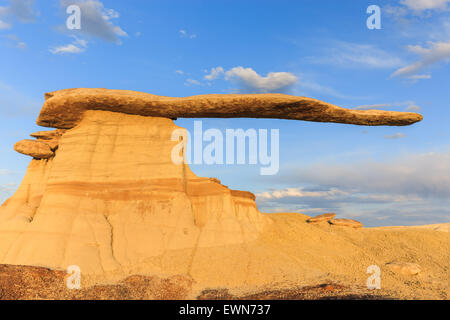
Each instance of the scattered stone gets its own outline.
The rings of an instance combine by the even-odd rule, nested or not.
[[[324,214],[318,215],[317,216],[310,218],[306,221],[309,223],[316,223],[326,221],[328,221],[334,218],[337,215],[334,213],[328,213]]]
[[[22,154],[28,155],[34,158],[39,159],[46,159],[50,158],[54,156],[54,152],[52,151],[50,146],[46,143],[41,141],[31,140],[26,139],[18,142],[14,145],[14,150]]]
[[[419,274],[422,270],[420,266],[420,265],[414,263],[402,262],[390,262],[392,263],[387,263],[386,266],[390,268],[392,271],[405,275],[415,275]]]
[[[355,228],[359,228],[363,227],[363,224],[360,222],[355,220],[349,219],[332,219],[328,221],[330,224],[338,226],[345,226]]]

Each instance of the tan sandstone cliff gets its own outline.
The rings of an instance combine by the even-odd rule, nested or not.
[[[185,164],[177,165],[172,162],[171,151],[178,142],[171,141],[171,134],[177,128],[171,119],[147,117],[102,111],[87,111],[79,125],[63,133],[54,156],[48,159],[33,159],[18,192],[0,208],[0,263],[45,266],[62,269],[70,265],[78,265],[85,273],[102,273],[132,266],[146,258],[159,256],[166,251],[199,247],[218,246],[255,240],[267,221],[257,210],[252,193],[234,192],[213,179],[197,177]]]

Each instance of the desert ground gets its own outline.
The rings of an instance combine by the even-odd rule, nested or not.
[[[82,290],[67,290],[65,283],[66,271],[35,267],[2,265],[0,269],[0,299],[449,299],[449,274],[450,244],[449,223],[428,227],[351,228],[330,225],[327,221],[314,224],[307,223],[308,216],[295,213],[280,214],[266,214],[273,222],[266,229],[258,240],[250,243],[212,248],[199,248],[188,273],[165,277],[144,275],[122,276],[113,281],[90,277],[82,278]],[[381,270],[381,290],[367,290],[366,282],[369,275],[365,271],[369,265],[378,265]],[[388,267],[389,262],[408,262],[420,265],[422,271],[414,275],[400,273]],[[169,256],[156,257],[143,263],[148,266],[158,264],[164,269],[164,261],[174,261],[178,255],[181,264],[184,254],[181,250]]]

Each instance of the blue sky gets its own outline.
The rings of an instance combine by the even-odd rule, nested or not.
[[[202,1],[34,0],[0,0],[0,179],[0,202],[10,196],[20,183],[30,159],[13,151],[12,145],[40,128],[34,124],[47,92],[71,87],[102,87],[112,89],[128,89],[169,96],[185,96],[214,93],[246,93],[279,92],[316,98],[344,107],[361,109],[374,108],[423,113],[425,121],[409,127],[367,127],[282,120],[228,119],[203,119],[204,128],[280,129],[280,172],[273,176],[259,176],[259,166],[196,165],[191,167],[198,175],[216,177],[231,188],[253,191],[263,212],[303,212],[310,215],[332,211],[342,217],[355,218],[370,226],[450,222],[450,143],[449,122],[450,0],[365,1],[361,0],[245,1]],[[82,9],[82,30],[66,30],[66,7],[77,3]],[[381,30],[370,30],[366,27],[367,7],[374,4],[381,7]],[[194,119],[179,119],[176,124],[192,130]]]

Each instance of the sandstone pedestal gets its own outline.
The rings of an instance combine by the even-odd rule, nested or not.
[[[197,177],[185,164],[176,165],[172,162],[171,151],[177,142],[171,141],[171,133],[177,128],[172,120],[165,118],[147,117],[102,111],[87,111],[79,124],[62,135],[54,157],[47,159],[33,159],[18,192],[0,208],[0,263],[44,266],[63,270],[70,265],[78,265],[86,273],[101,273],[131,266],[151,257],[158,257],[169,251],[184,249],[193,250],[198,247],[211,247],[242,243],[255,240],[263,229],[266,219],[260,214],[250,193],[234,192],[213,179]]]

